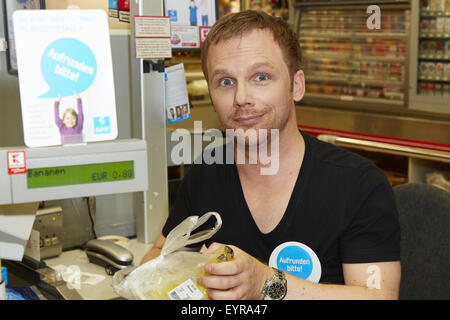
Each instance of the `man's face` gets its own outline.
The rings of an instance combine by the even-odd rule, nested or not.
[[[295,117],[294,100],[299,101],[304,95],[304,79],[302,70],[296,73],[292,82],[281,49],[270,31],[257,29],[243,35],[219,42],[209,48],[207,63],[209,89],[214,108],[217,113],[222,124],[227,129],[280,129],[280,134],[290,119],[296,121]]]

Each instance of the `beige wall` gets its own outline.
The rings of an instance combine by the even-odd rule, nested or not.
[[[17,76],[7,74],[5,53],[1,51],[0,56],[0,135],[0,147],[20,146],[24,145],[22,125],[21,107],[20,102],[18,80]]]
[[[0,147],[20,146],[24,145],[22,125],[21,107],[20,102],[18,79],[17,75],[11,75],[7,73],[6,52],[0,52]],[[3,38],[4,34],[3,11],[3,6],[0,5],[0,38]]]

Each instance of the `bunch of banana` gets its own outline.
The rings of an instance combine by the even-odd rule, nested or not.
[[[208,300],[207,289],[197,283],[196,279],[188,279],[183,282],[178,281],[174,281],[170,283],[162,290],[153,290],[147,292],[147,296],[152,300],[164,300],[183,299],[183,296],[180,295],[180,290],[185,289],[179,287],[187,287],[191,294],[191,297],[197,298],[200,300]],[[213,257],[208,263],[219,263],[233,260],[233,250],[229,246],[223,245],[214,252]],[[203,268],[199,275],[208,275]]]

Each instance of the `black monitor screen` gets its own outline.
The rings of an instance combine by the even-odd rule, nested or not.
[[[38,9],[45,9],[45,0],[3,0],[3,15],[5,31],[5,37],[7,41],[7,60],[8,72],[12,74],[17,74],[17,63],[14,36],[13,23],[12,16],[15,10]]]

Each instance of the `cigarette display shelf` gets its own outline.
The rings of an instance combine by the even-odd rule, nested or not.
[[[420,15],[422,17],[450,17],[450,9],[449,11],[445,10],[444,11],[440,10],[433,11],[427,10],[422,7],[422,9]]]
[[[450,60],[450,53],[448,54],[443,54],[436,53],[432,54],[420,54],[419,59],[422,60],[441,60],[445,61]]]
[[[428,39],[432,39],[436,38],[439,39],[443,39],[450,38],[450,30],[449,32],[445,31],[447,32],[421,32],[420,37],[421,38]]]
[[[412,15],[413,17],[411,45],[417,50],[411,50],[412,67],[417,64],[416,68],[412,69],[410,81],[411,92],[409,104],[411,108],[425,110],[429,111],[432,106],[431,111],[450,113],[450,5],[450,0],[437,0],[431,1],[425,0],[412,3]]]
[[[345,32],[329,31],[325,31],[309,30],[308,35],[304,35],[301,39],[310,39],[323,38],[327,39],[334,38],[345,38],[343,39],[358,38],[365,39],[366,37],[377,38],[385,38],[383,39],[393,38],[406,39],[408,35],[404,33],[386,32],[383,33],[379,32],[362,32],[355,31]]]
[[[418,80],[426,81],[439,82],[450,83],[450,78],[448,77],[430,77],[422,76],[418,78],[420,79]]]
[[[303,58],[303,68],[305,75],[307,91],[303,103],[308,104],[321,103],[326,100],[327,105],[339,104],[343,101],[358,105],[382,105],[396,107],[405,107],[407,98],[408,63],[410,16],[409,5],[407,1],[398,2],[386,1],[382,3],[381,23],[383,27],[379,29],[368,28],[367,21],[367,5],[360,2],[350,1],[332,1],[327,3],[318,1],[296,1],[294,16],[298,17],[294,26],[299,37]]]

